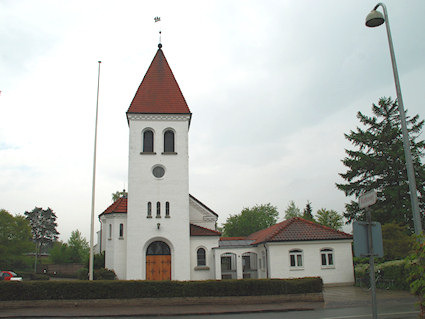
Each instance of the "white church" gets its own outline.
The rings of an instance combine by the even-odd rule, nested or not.
[[[100,227],[98,249],[105,252],[105,267],[114,270],[118,278],[124,280],[192,280],[262,278],[295,278],[309,276],[321,276],[325,284],[352,284],[354,280],[352,253],[352,236],[300,218],[290,219],[245,237],[223,238],[216,228],[218,216],[215,212],[189,193],[188,136],[192,115],[159,43],[157,52],[127,111],[129,130],[128,196],[120,198],[99,215]]]

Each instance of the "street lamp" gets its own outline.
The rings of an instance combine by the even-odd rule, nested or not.
[[[386,6],[382,3],[378,3],[371,12],[367,15],[365,24],[369,27],[376,27],[381,25],[385,22],[387,33],[392,64],[395,83],[402,131],[403,143],[409,187],[411,202],[414,226],[416,235],[420,235],[422,232],[422,227],[418,201],[416,184],[409,139],[404,108],[398,73],[394,51],[389,22]],[[384,17],[381,12],[375,10],[380,6],[383,8]]]

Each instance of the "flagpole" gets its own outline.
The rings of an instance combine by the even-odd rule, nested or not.
[[[98,74],[97,95],[96,108],[95,129],[94,148],[93,169],[92,192],[91,216],[90,244],[89,272],[89,280],[93,280],[93,274],[94,254],[93,250],[94,242],[94,222],[95,200],[95,188],[96,166],[97,140],[98,113],[99,92],[100,74],[100,69],[101,61],[98,61]]]

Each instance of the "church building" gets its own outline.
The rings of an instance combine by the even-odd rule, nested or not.
[[[156,54],[127,111],[129,133],[128,196],[121,197],[98,216],[102,226],[99,235],[99,249],[105,252],[105,267],[114,270],[119,279],[132,280],[191,280],[261,278],[285,278],[311,276],[321,276],[325,283],[352,283],[354,279],[351,246],[353,236],[298,218],[290,219],[253,234],[247,237],[223,238],[216,228],[218,216],[214,211],[189,193],[188,136],[192,114],[159,44]]]

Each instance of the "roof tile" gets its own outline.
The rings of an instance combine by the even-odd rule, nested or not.
[[[134,97],[127,112],[128,113],[176,114],[189,114],[191,113],[179,87],[170,68],[161,48],[159,48]]]
[[[352,239],[352,235],[318,224],[314,222],[303,219],[304,218],[294,217],[296,218],[289,219],[265,229],[259,231],[248,236],[247,238],[254,240],[253,244],[256,244],[264,242],[299,241],[318,240],[329,240]]]
[[[127,213],[127,198],[125,197],[121,197],[112,204],[101,214],[99,215],[114,213]]]
[[[215,230],[213,230],[199,226],[194,224],[190,224],[190,236],[221,236],[221,233]]]

